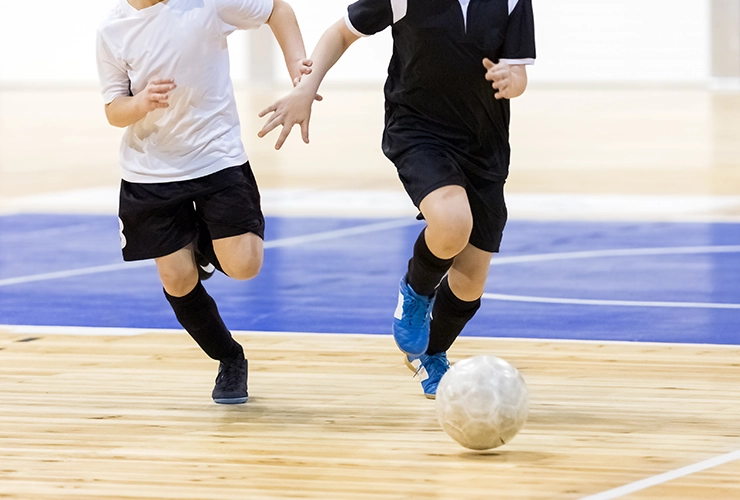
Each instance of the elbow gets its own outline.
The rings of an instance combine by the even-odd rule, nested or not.
[[[105,106],[105,115],[108,122],[111,125],[118,128],[124,128],[130,124],[126,122],[122,118],[119,113],[116,113],[111,107],[112,102]]]
[[[115,127],[120,128],[124,128],[128,125],[124,123],[119,119],[111,114],[106,112],[106,117],[109,124]]]
[[[273,22],[282,18],[286,13],[291,12],[292,14],[292,9],[288,3],[284,0],[274,0],[272,12],[266,22],[267,25],[272,25]]]

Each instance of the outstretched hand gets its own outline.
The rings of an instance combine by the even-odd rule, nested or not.
[[[292,92],[259,113],[259,117],[261,118],[271,114],[263,127],[258,133],[258,137],[262,138],[277,127],[282,125],[282,129],[275,144],[276,151],[280,149],[289,135],[294,125],[299,123],[301,130],[301,135],[304,143],[309,144],[309,124],[310,120],[312,103],[314,99],[320,100],[320,96],[313,95],[304,91],[300,88],[296,88]]]

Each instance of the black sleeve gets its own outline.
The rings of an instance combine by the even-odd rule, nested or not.
[[[348,6],[347,20],[351,25],[359,34],[368,36],[380,32],[393,23],[393,13],[391,0],[360,0]]]
[[[504,42],[501,55],[501,59],[514,59],[518,60],[535,59],[536,55],[535,44],[534,16],[532,6],[532,0],[519,0],[509,16]]]

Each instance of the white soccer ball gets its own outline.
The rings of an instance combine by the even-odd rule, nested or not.
[[[508,442],[517,434],[524,424],[528,415],[528,391],[523,378],[515,368],[505,361],[497,357],[480,355],[462,360],[452,365],[440,381],[436,395],[436,412],[440,424],[447,434],[463,446],[475,450],[484,450],[498,447]]]

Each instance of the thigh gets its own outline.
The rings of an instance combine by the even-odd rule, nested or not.
[[[504,197],[504,185],[505,181],[485,179],[469,175],[466,189],[473,219],[473,226],[470,238],[470,243],[483,251],[495,253],[499,251],[508,215]]]
[[[193,241],[196,234],[195,212],[192,201],[187,195],[187,182],[177,182],[150,184],[130,183],[122,180],[119,201],[119,219],[122,251],[124,260],[129,261],[156,258],[174,253]]]
[[[261,268],[263,260],[263,250],[264,246],[262,238],[251,232],[235,236],[217,239],[213,240],[214,250],[223,269],[227,275],[236,279],[250,279],[257,275]]]
[[[261,208],[259,191],[250,167],[248,163],[239,167],[232,167],[212,175],[210,181],[214,187],[199,194],[194,200],[197,214],[205,224],[212,239],[217,240],[251,233],[262,239],[264,238],[264,219]]]
[[[456,161],[442,149],[429,146],[419,146],[414,148],[395,160],[395,165],[397,169],[399,178],[415,206],[420,209],[422,201],[435,191],[445,186],[459,186],[464,187],[466,183],[465,176]]]

